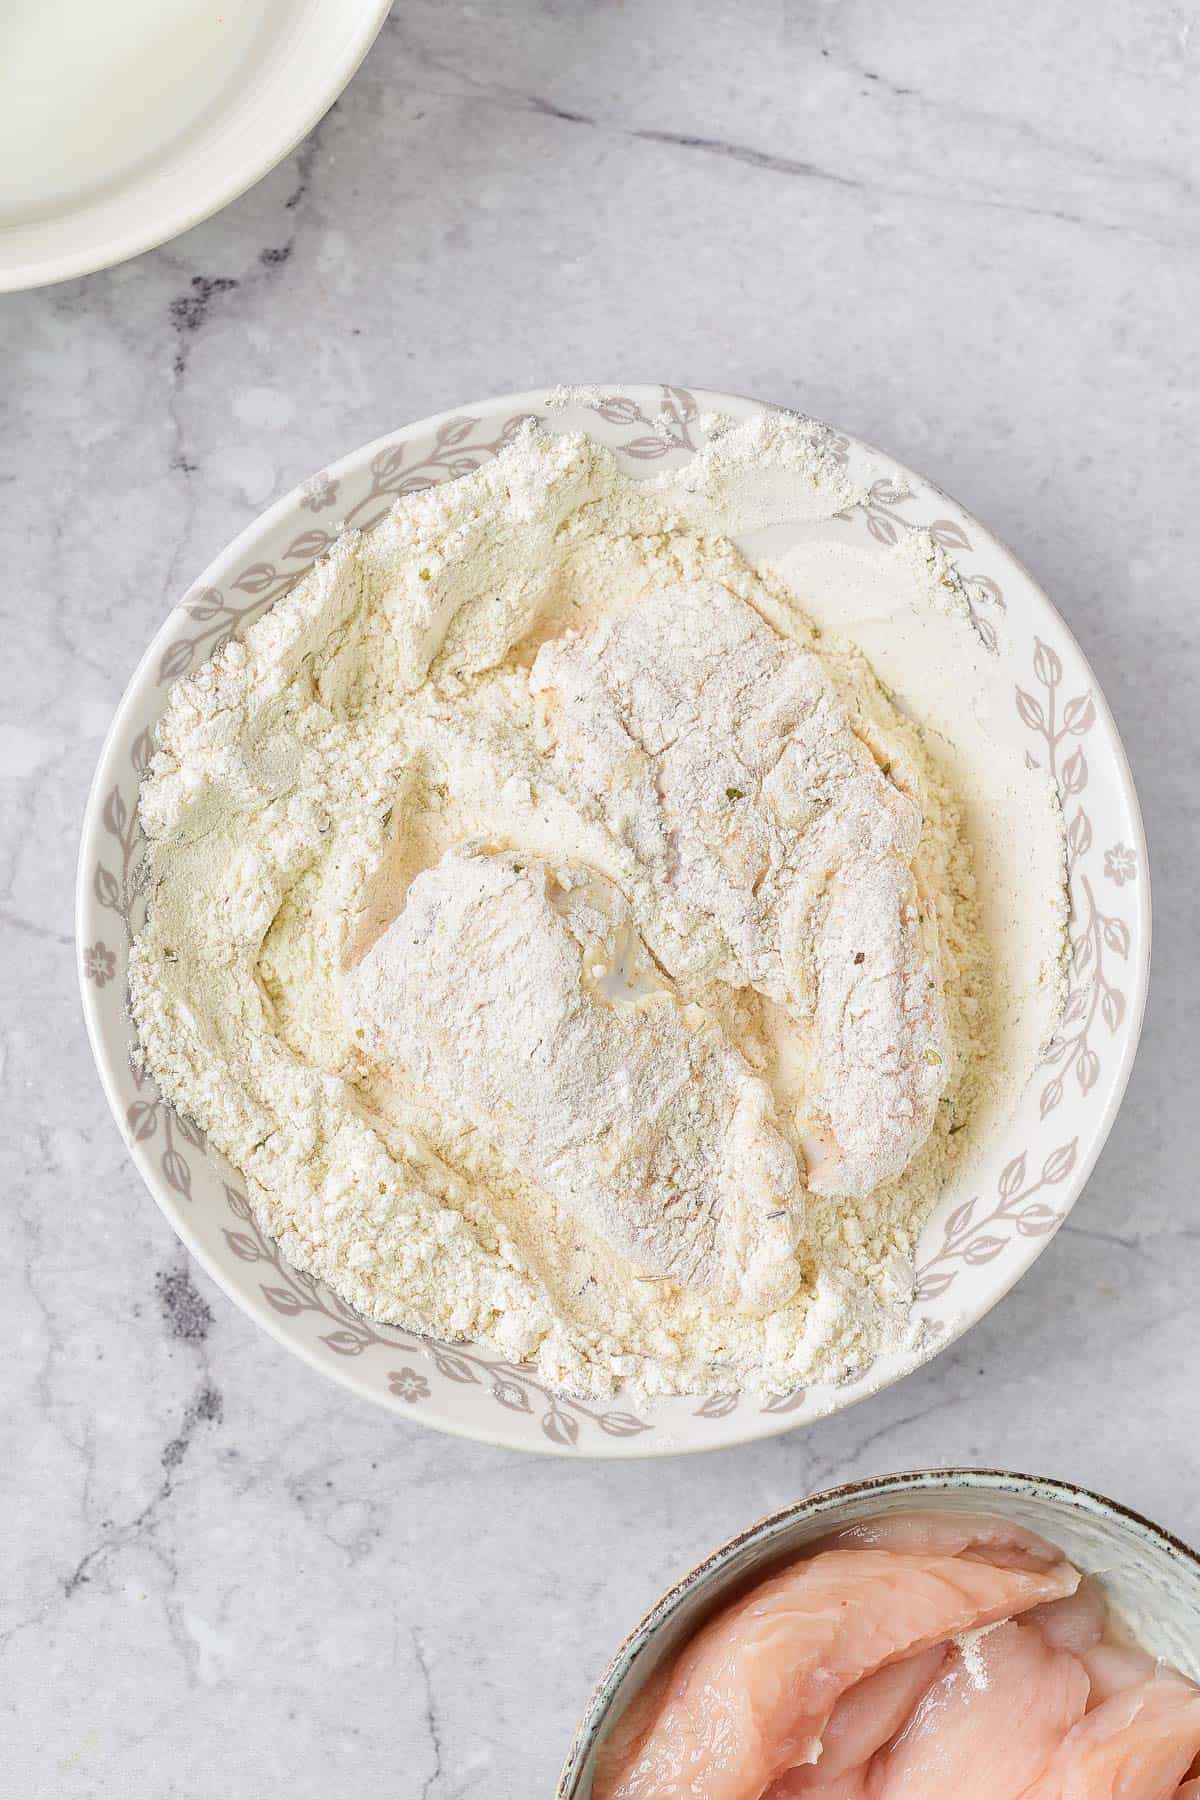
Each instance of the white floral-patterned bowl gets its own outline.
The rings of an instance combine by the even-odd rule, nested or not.
[[[582,430],[613,448],[632,474],[683,463],[695,454],[702,413],[715,410],[744,419],[764,410],[756,401],[674,388],[587,389],[573,404],[551,406],[544,392],[509,396],[415,423],[342,459],[264,512],[203,574],[164,624],[129,684],[104,748],[84,822],[78,880],[77,927],[84,1011],[104,1087],[138,1170],[191,1252],[239,1305],[292,1351],[365,1398],[445,1430],[517,1448],[567,1455],[650,1456],[713,1448],[769,1435],[831,1412],[880,1389],[950,1342],[998,1301],[1041,1251],[1081,1191],[1113,1121],[1134,1058],[1146,993],[1151,925],[1144,839],[1128,766],[1109,712],[1076,643],[1042,592],[1009,553],[941,492],[864,444],[831,435],[830,444],[868,495],[847,527],[888,543],[913,524],[926,525],[955,558],[986,643],[1004,638],[990,662],[1011,741],[1056,779],[1067,815],[1075,979],[1052,1060],[1037,1069],[1010,1124],[967,1190],[946,1194],[923,1233],[916,1264],[920,1351],[884,1355],[854,1381],[769,1400],[738,1393],[640,1404],[623,1395],[606,1405],[555,1396],[524,1367],[500,1363],[471,1345],[446,1346],[364,1321],[324,1288],[292,1269],[256,1224],[237,1175],[134,1069],[125,986],[128,941],[140,922],[138,789],[168,686],[290,588],[328,547],[341,525],[371,526],[399,495],[466,473],[497,453],[521,418],[535,415],[552,431]]]
[[[1146,1648],[1200,1682],[1200,1554],[1161,1528],[1118,1503],[1065,1482],[990,1470],[951,1469],[884,1475],[819,1493],[758,1521],[714,1551],[656,1603],[621,1646],[596,1687],[561,1774],[555,1800],[590,1800],[596,1754],[604,1737],[663,1661],[683,1644],[721,1602],[832,1531],[868,1519],[919,1511],[998,1515],[1055,1543],[1082,1572],[1102,1575],[1113,1606]]]

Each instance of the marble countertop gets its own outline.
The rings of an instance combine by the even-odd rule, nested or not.
[[[547,1797],[579,1709],[620,1635],[673,1577],[737,1526],[819,1485],[914,1464],[973,1462],[1072,1476],[1200,1539],[1200,1388],[1196,1381],[1198,1050],[1194,934],[1200,812],[1195,771],[1197,513],[1200,29],[1196,7],[1153,0],[1044,1],[1031,31],[1025,7],[774,0],[508,0],[497,6],[406,0],[341,102],[289,160],[234,206],[166,248],[91,279],[0,301],[0,601],[3,608],[1,1166],[12,1255],[4,1260],[2,1681],[9,1711],[0,1790],[23,1798],[387,1794],[442,1800]],[[1084,645],[1120,722],[1143,800],[1156,884],[1156,963],[1144,1043],[1119,1122],[1073,1219],[1006,1303],[931,1366],[848,1414],[748,1450],[646,1464],[551,1463],[450,1440],[355,1403],[260,1335],[190,1264],[131,1169],[95,1078],[76,999],[71,890],[83,798],[111,711],[146,640],[184,584],[265,502],[341,451],[421,414],[508,388],[624,377],[713,386],[765,396],[827,417],[925,471],[996,529],[1042,580]]]

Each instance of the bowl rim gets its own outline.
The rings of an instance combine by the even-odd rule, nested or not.
[[[79,219],[79,241],[75,248],[52,250],[9,263],[0,258],[0,294],[29,291],[106,270],[162,245],[211,218],[258,183],[292,152],[322,119],[350,83],[384,25],[392,0],[356,0],[362,15],[301,115],[276,115],[274,130],[264,127],[260,152],[240,167],[234,166],[212,188],[192,190],[188,187],[190,160],[185,152],[172,179],[183,197],[158,209],[151,208],[143,221],[115,231],[106,231],[100,222],[88,229],[87,218],[102,202],[88,203],[53,216],[56,222]],[[0,250],[6,228],[16,233],[39,220],[0,225]],[[147,172],[141,171],[132,177],[127,190],[132,196]],[[123,192],[119,182],[111,198]]]
[[[1200,1550],[1127,1504],[1060,1477],[1037,1476],[987,1467],[952,1466],[944,1468],[925,1468],[868,1477],[823,1489],[760,1517],[731,1536],[678,1578],[627,1633],[596,1682],[572,1739],[555,1789],[555,1800],[581,1800],[575,1784],[584,1761],[605,1724],[617,1688],[638,1657],[686,1599],[716,1575],[740,1549],[760,1539],[765,1547],[794,1523],[831,1512],[849,1500],[894,1494],[918,1494],[937,1488],[980,1489],[991,1494],[1042,1497],[1131,1528],[1160,1544],[1171,1557],[1192,1564],[1200,1578]]]
[[[1141,954],[1132,968],[1128,1020],[1106,1107],[1093,1121],[1072,1176],[1066,1214],[1076,1205],[1105,1145],[1122,1103],[1139,1047],[1148,992],[1152,923],[1149,861],[1141,811],[1128,756],[1103,690],[1067,622],[1039,583],[994,533],[942,490],[936,489],[973,523],[982,541],[989,541],[1017,568],[1052,616],[1089,685],[1115,765],[1141,871],[1133,896]],[[387,1395],[367,1387],[343,1361],[323,1358],[314,1344],[291,1333],[269,1309],[252,1310],[145,1157],[123,1128],[124,1105],[100,1020],[99,997],[86,980],[81,958],[77,958],[77,973],[90,1046],[113,1118],[143,1183],[188,1250],[228,1299],[292,1354],[357,1397],[388,1408]],[[188,593],[212,584],[298,508],[314,476],[309,474],[255,516],[211,558],[203,571],[185,586],[152,635],[127,682],[102,745],[83,811],[75,893],[76,946],[84,945],[90,904],[89,853],[103,804],[104,786],[114,747],[140,703],[143,684]],[[665,1441],[656,1434],[607,1440],[600,1446],[566,1450],[546,1440],[510,1437],[475,1421],[421,1413],[418,1421],[455,1437],[536,1454],[636,1459],[695,1454],[734,1447],[794,1429],[810,1419],[777,1413],[769,1431],[752,1415],[707,1441]],[[551,387],[539,387],[463,403],[393,428],[313,472],[335,483],[353,473],[388,446],[418,438],[462,417],[545,411]],[[932,1360],[984,1317],[1007,1296],[1045,1246],[1044,1240],[1025,1264],[1006,1270],[980,1310],[956,1314],[938,1341],[899,1372],[869,1372],[849,1403],[870,1397]],[[693,387],[687,391],[708,411],[730,404],[778,412],[777,404],[722,390]],[[622,381],[586,387],[658,401],[661,385]],[[884,449],[842,434],[927,489],[933,484]]]

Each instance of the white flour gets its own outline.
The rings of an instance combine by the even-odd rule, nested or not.
[[[917,728],[894,708],[853,646],[817,637],[787,585],[744,562],[727,538],[790,518],[826,519],[854,498],[816,428],[778,417],[727,431],[682,473],[633,484],[619,475],[611,456],[580,438],[524,433],[508,453],[470,476],[404,499],[371,535],[344,537],[325,561],[244,635],[171,692],[140,809],[149,844],[150,913],[130,959],[132,1007],[147,1065],[163,1090],[243,1173],[257,1216],[294,1264],[322,1278],[365,1314],[448,1338],[473,1338],[573,1392],[724,1392],[742,1385],[773,1393],[848,1374],[906,1337],[914,1239],[933,1201],[1026,1068],[1000,1067],[1000,1022],[987,975],[997,947],[984,937],[959,803]],[[810,1192],[805,1207],[802,1286],[790,1302],[759,1318],[632,1270],[605,1240],[514,1170],[470,1120],[367,1055],[342,1011],[342,982],[400,911],[410,882],[458,842],[481,840],[595,868],[633,901],[637,860],[584,789],[550,776],[528,683],[538,647],[628,602],[670,587],[715,581],[753,606],[778,632],[820,656],[857,732],[920,813],[915,869],[944,975],[949,1077],[929,1140],[902,1175],[858,1199]],[[805,1054],[783,1006],[707,971],[683,988],[768,1085],[785,1120],[805,1082]]]
[[[1001,1620],[957,1634],[951,1640],[960,1653],[970,1685],[977,1691],[985,1691],[990,1686],[985,1652],[980,1649],[981,1642],[992,1634],[1002,1629],[1008,1621]]]
[[[822,1155],[809,1161],[809,1188],[860,1197],[901,1172],[927,1138],[947,1074],[936,919],[920,906],[912,869],[921,834],[921,807],[884,772],[843,705],[821,659],[772,630],[753,607],[716,582],[663,589],[605,620],[586,636],[569,631],[539,650],[530,678],[545,719],[539,742],[550,754],[553,774],[598,809],[611,834],[632,850],[630,900],[649,945],[677,978],[717,980],[758,993],[807,1026],[809,1071],[796,1126]]]
[[[473,1124],[508,1162],[639,1269],[695,1291],[711,1302],[761,1314],[790,1301],[804,1275],[795,1254],[804,1214],[798,1159],[778,1125],[771,1090],[713,1023],[704,1024],[646,952],[621,891],[584,865],[544,862],[524,852],[455,848],[413,882],[403,912],[346,981],[349,1017],[379,1061],[399,1066],[454,1117]]]

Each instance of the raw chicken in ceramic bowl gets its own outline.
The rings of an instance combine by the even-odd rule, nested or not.
[[[595,1691],[562,1773],[557,1800],[914,1800],[969,1793],[973,1800],[1058,1800],[1119,1793],[1121,1800],[1193,1800],[1200,1761],[1200,1556],[1164,1531],[1120,1505],[1069,1484],[992,1471],[949,1470],[885,1476],[822,1493],[758,1522],[711,1555],[658,1602],[622,1646]]]

